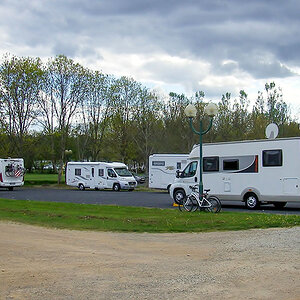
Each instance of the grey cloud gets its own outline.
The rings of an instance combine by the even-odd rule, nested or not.
[[[276,61],[269,62],[259,61],[253,59],[251,60],[245,60],[241,62],[241,68],[248,71],[250,73],[256,78],[260,79],[267,78],[275,78],[273,77],[281,78],[293,76],[297,75],[294,73],[289,69],[285,66]]]
[[[95,48],[101,48],[121,54],[127,53],[148,54],[161,52],[176,56],[206,61],[210,63],[213,71],[220,75],[237,71],[248,72],[253,78],[284,77],[295,75],[285,66],[291,64],[300,67],[300,42],[299,35],[300,19],[298,15],[300,2],[295,0],[281,1],[277,0],[269,1],[254,0],[248,1],[233,0],[229,1],[211,0],[192,0],[188,1],[170,0],[101,0],[80,1],[76,0],[50,0],[46,1],[30,0],[19,1],[15,0],[9,0],[0,2],[0,29],[8,34],[10,43],[32,47],[42,46],[51,49],[53,55],[64,52],[68,56],[96,55]],[[180,82],[180,76],[167,76],[166,71],[161,67],[157,73],[157,77]],[[258,63],[256,52],[272,57],[272,61]],[[231,60],[236,61],[237,65],[222,65],[224,60]],[[190,78],[195,74],[191,72]],[[168,70],[172,71],[169,65]]]

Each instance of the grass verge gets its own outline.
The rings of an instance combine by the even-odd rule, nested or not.
[[[132,232],[166,232],[203,232],[233,230],[245,230],[255,228],[288,227],[300,226],[300,216],[294,215],[279,215],[252,213],[239,213],[223,212],[218,214],[204,213],[182,213],[177,210],[113,206],[105,206],[67,203],[43,202],[36,201],[0,199],[0,220],[6,220],[41,226],[65,229],[107,231]]]
[[[57,184],[58,178],[58,174],[50,174],[32,173],[26,173],[24,179],[24,185],[48,185]],[[65,177],[63,174],[62,179],[62,183],[66,182],[65,181]]]

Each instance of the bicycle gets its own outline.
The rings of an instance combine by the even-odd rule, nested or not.
[[[194,185],[196,186],[189,186],[192,191],[187,197],[183,199],[181,205],[180,203],[178,207],[180,211],[194,212],[198,209],[201,211],[205,211],[209,212],[216,213],[220,212],[221,208],[221,203],[219,199],[215,196],[208,196],[208,191],[209,193],[210,189],[205,189],[201,200],[199,200],[199,192],[197,191],[198,187],[198,185]]]

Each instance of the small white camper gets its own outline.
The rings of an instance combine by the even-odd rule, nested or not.
[[[169,189],[176,177],[176,171],[181,170],[186,166],[187,162],[188,154],[153,154],[149,156],[149,188],[162,189]]]
[[[219,197],[221,201],[229,200],[244,201],[247,208],[254,209],[265,203],[272,203],[276,207],[280,208],[285,206],[287,202],[291,202],[300,201],[300,138],[281,138],[279,139],[216,143],[208,144],[203,144],[203,183],[204,189],[210,189],[210,193]],[[190,192],[189,186],[199,183],[199,177],[200,173],[199,164],[199,145],[195,145],[190,154],[188,160],[189,164],[186,167],[177,177],[170,189],[170,196],[177,203]]]
[[[128,169],[128,168],[125,164],[116,162],[111,163],[101,162],[68,162],[66,168],[66,184],[70,186],[78,187],[80,190],[84,190],[85,188],[98,189],[113,189],[114,191],[118,191],[122,189],[132,190],[136,187],[137,183],[132,174]]]
[[[25,171],[24,166],[24,160],[20,158],[9,158],[5,159],[0,159],[0,188],[7,188],[12,191],[14,187],[18,187],[24,185],[24,175]]]

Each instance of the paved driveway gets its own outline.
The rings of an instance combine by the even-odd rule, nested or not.
[[[17,188],[13,191],[4,190],[0,190],[0,198],[16,199],[21,200],[31,200],[57,202],[65,202],[85,204],[114,205],[165,208],[175,208],[172,206],[173,202],[167,192],[143,192],[135,191],[131,192],[125,191],[118,192],[108,191],[100,191],[90,190],[80,191],[77,189],[63,189],[41,188],[34,188],[20,187],[22,188]],[[255,210],[258,212],[288,214],[296,214],[300,215],[300,202],[298,203],[290,203],[283,209],[276,209],[271,205],[262,206],[260,210]],[[222,203],[223,211],[235,211],[248,212],[248,210],[244,208],[244,204],[240,202],[227,201]]]

